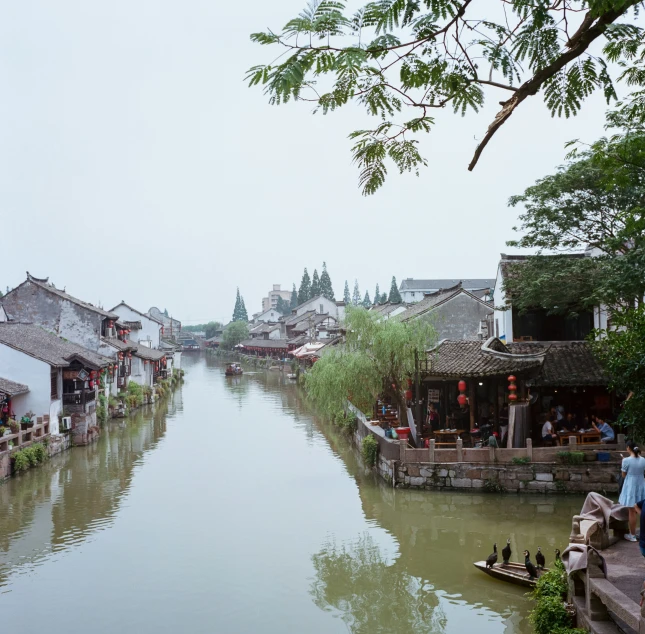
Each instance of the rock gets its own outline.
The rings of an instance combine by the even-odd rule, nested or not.
[[[410,477],[409,480],[409,484],[412,486],[424,486],[426,482],[424,477]]]
[[[554,478],[553,474],[551,473],[537,473],[535,477],[535,480],[541,482],[553,482]]]
[[[409,466],[408,469],[408,475],[416,477],[420,476],[420,471],[419,467],[413,466]]]
[[[484,486],[484,480],[480,479],[472,479],[472,488],[483,488]]]
[[[448,470],[446,469],[440,469],[438,472],[439,477],[444,478],[448,476]],[[453,474],[454,476],[454,471]]]
[[[468,478],[453,478],[452,481],[452,486],[455,488],[472,488],[472,480]]]
[[[420,471],[420,476],[427,478],[432,478],[434,475],[434,470],[429,468],[421,468]]]

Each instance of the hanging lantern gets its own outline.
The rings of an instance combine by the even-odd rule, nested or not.
[[[149,360],[144,360],[144,365],[147,366],[149,362],[147,361]]]
[[[108,323],[108,328],[110,328],[110,329],[114,327],[114,322],[111,320],[109,320]]]
[[[507,380],[509,381],[508,391],[509,390],[508,400],[512,402],[516,401],[518,397],[516,393],[517,387],[515,383],[516,379],[515,375],[510,375]]]
[[[412,399],[413,394],[411,390],[406,390],[405,393],[405,397],[407,401],[413,400]]]
[[[89,387],[90,389],[94,389],[95,385],[95,381],[94,380],[90,380],[89,383]]]
[[[465,394],[461,393],[460,393],[457,398],[458,404],[461,406],[459,407],[463,407],[465,406],[467,402],[467,398]]]
[[[96,371],[92,370],[90,373],[90,377],[93,381],[95,379],[97,375]]]
[[[132,353],[130,351],[127,353],[128,359],[130,359],[132,358]]]
[[[460,380],[458,383],[458,390],[461,392],[465,392],[467,388],[467,385],[465,381],[464,380]]]
[[[460,407],[464,407],[467,402],[467,398],[465,392],[467,388],[467,383],[463,380],[458,381],[458,388],[460,393],[457,398],[458,404],[459,402]]]
[[[413,384],[413,382],[411,378],[408,378],[407,381],[408,388],[411,388]]]
[[[119,360],[123,360],[124,359],[124,355],[123,352],[119,352],[118,355]]]

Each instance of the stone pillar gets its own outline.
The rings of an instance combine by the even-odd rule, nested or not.
[[[400,461],[402,465],[406,463],[406,457],[405,453],[406,451],[407,441],[403,441],[401,440],[397,442],[399,442],[400,454]]]
[[[575,436],[570,436],[569,439],[569,450],[571,451],[575,451],[577,447],[577,437]]]
[[[461,438],[457,438],[456,443],[457,462],[463,462],[463,441]]]
[[[435,460],[435,449],[436,443],[435,439],[431,439],[429,442],[429,462],[434,464]]]
[[[495,448],[491,446],[488,446],[488,462],[491,464],[495,463]]]
[[[625,451],[626,449],[626,438],[625,434],[617,434],[617,450],[622,451],[620,450]]]
[[[533,447],[531,438],[527,438],[526,441],[526,452],[527,456],[529,459],[529,461],[532,461],[533,457],[532,451]]]

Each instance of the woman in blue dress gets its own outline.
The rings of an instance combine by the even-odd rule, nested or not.
[[[640,456],[640,449],[633,442],[628,442],[627,447],[630,456],[623,459],[621,469],[624,480],[622,490],[619,499],[619,503],[629,508],[629,534],[624,535],[626,540],[634,542],[639,541],[636,537],[636,532],[637,514],[634,508],[635,504],[645,498],[645,458]]]

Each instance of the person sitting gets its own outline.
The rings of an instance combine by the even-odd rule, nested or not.
[[[595,430],[601,434],[601,442],[603,443],[610,442],[614,441],[615,437],[614,431],[609,424],[598,416],[592,416],[592,425]]]
[[[440,421],[439,414],[435,408],[435,404],[431,402],[428,407],[427,422],[428,428],[432,431],[438,431],[440,424],[439,426]]]
[[[563,421],[561,426],[566,430],[572,432],[577,430],[577,426],[575,418],[573,413],[569,412],[566,416],[566,419]]]
[[[555,416],[553,416],[544,423],[542,430],[542,438],[544,443],[552,444],[556,442],[558,438],[554,428]]]

